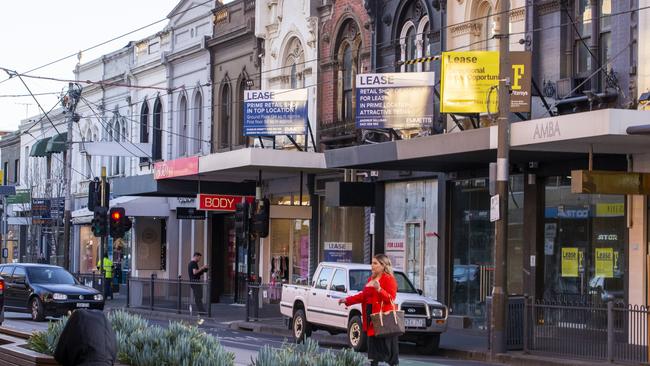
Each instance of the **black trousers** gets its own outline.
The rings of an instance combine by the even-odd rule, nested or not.
[[[107,299],[110,297],[112,299],[113,299],[112,286],[112,278],[105,278],[103,279],[104,287],[104,298]]]
[[[397,336],[382,338],[372,336],[368,336],[368,358],[371,362],[371,365],[376,365],[380,362],[385,362],[392,366],[399,364],[399,337]]]
[[[198,284],[192,284],[191,287],[194,296],[194,300],[196,307],[197,311],[201,313],[205,313],[205,310],[203,302],[203,289],[202,285]]]

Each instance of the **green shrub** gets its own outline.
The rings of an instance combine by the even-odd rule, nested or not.
[[[234,366],[234,354],[226,351],[216,338],[200,330],[195,326],[186,325],[180,322],[171,322],[167,328],[149,325],[142,317],[120,310],[109,313],[107,317],[116,335],[118,350],[118,361],[133,366],[213,366]],[[44,354],[53,355],[59,337],[67,321],[65,316],[62,320],[50,323],[46,331],[36,332],[30,337],[28,344],[30,349]]]
[[[273,348],[269,346],[265,346],[259,351],[256,359],[251,361],[253,366],[362,366],[366,364],[366,359],[364,355],[355,352],[351,349],[346,349],[336,352],[330,350],[322,351],[315,340],[307,339],[304,344],[290,344],[286,343],[280,348]]]

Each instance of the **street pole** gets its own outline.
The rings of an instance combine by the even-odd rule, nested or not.
[[[2,195],[3,218],[2,221],[2,251],[4,255],[4,249],[7,248],[8,243],[7,239],[8,225],[7,219],[8,221],[7,212],[8,211],[7,204],[7,197],[6,195]],[[7,259],[9,259],[2,256],[2,263],[7,263]],[[7,174],[6,171],[5,174]]]
[[[81,92],[74,89],[76,84],[70,83],[67,96],[68,98],[68,103],[66,106],[68,116],[65,164],[65,200],[64,223],[64,237],[63,241],[64,249],[64,268],[71,270],[70,263],[71,233],[71,220],[72,202],[71,183],[73,140],[73,123],[75,120],[75,112],[79,97]]]
[[[103,262],[104,248],[106,244],[106,240],[107,232],[101,236],[99,252],[99,258],[98,262],[100,263],[99,268],[100,266],[100,284],[101,282],[104,287],[106,285],[102,282],[105,281],[104,268]],[[100,197],[101,207],[107,207],[108,203],[105,199],[107,195],[105,194],[106,184],[106,167],[102,166],[101,170],[100,187]],[[102,287],[102,292],[104,295],[103,287]]]
[[[495,356],[497,354],[506,352],[506,336],[507,304],[507,261],[508,199],[510,128],[509,122],[510,102],[510,81],[511,67],[509,57],[509,1],[500,1],[499,18],[499,34],[495,35],[499,42],[499,61],[498,132],[497,163],[497,180],[496,184],[499,206],[499,217],[495,224],[494,267],[494,285],[492,293],[491,350],[491,355]]]

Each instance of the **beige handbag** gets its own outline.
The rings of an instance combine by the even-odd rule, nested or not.
[[[385,337],[400,336],[405,333],[404,311],[396,309],[396,306],[391,298],[391,303],[393,306],[393,310],[382,312],[383,306],[383,301],[381,304],[380,312],[371,314],[371,319],[376,337],[387,338]]]

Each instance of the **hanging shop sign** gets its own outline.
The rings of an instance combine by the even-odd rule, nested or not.
[[[600,171],[578,170],[574,170],[570,173],[572,178],[571,185],[572,193],[610,194],[615,194],[619,195],[626,194],[630,195],[633,194],[646,195],[650,194],[650,173],[623,172],[613,171]]]
[[[33,198],[31,204],[32,224],[37,225],[49,225],[52,223],[51,212],[51,200],[49,199]]]
[[[420,72],[418,73],[396,73],[362,74],[356,75],[356,128],[366,129],[370,128],[389,129],[430,128],[433,124],[434,114],[434,100],[435,72]]]
[[[347,263],[352,263],[352,250],[353,244],[350,242],[324,242],[324,261],[328,262]]]
[[[20,190],[16,190],[15,195],[11,195],[7,197],[7,204],[26,204],[30,203],[30,199],[31,195],[30,190],[26,189],[18,189]]]
[[[441,66],[441,113],[484,113],[488,111],[488,98],[489,100],[489,112],[497,113],[498,100],[496,86],[498,86],[499,72],[499,53],[495,51],[469,51],[465,52],[443,52]]]
[[[306,128],[308,121],[308,89],[290,89],[288,90],[249,90],[244,92],[244,135],[249,136],[294,135],[303,135],[307,132]]]
[[[531,111],[531,98],[532,92],[531,87],[532,65],[532,53],[529,51],[519,51],[517,52],[510,52],[510,57],[512,72],[511,80],[510,111],[514,113],[527,113]]]
[[[232,212],[236,212],[236,205],[244,199],[249,203],[253,203],[255,198],[252,196],[221,195],[216,194],[197,194],[197,210],[211,211]]]
[[[390,259],[394,269],[400,271],[406,271],[406,248],[405,239],[401,238],[396,239],[387,239],[385,243],[385,253]]]
[[[562,277],[578,277],[579,259],[579,253],[578,248],[564,247],[566,248],[562,248]]]
[[[192,207],[177,207],[176,211],[176,215],[177,219],[194,220],[205,220],[206,216],[206,212],[202,210],[198,210]]]
[[[154,179],[158,180],[179,177],[198,174],[199,166],[199,156],[194,156],[190,157],[158,162],[154,163]]]
[[[614,278],[614,253],[613,248],[595,248],[595,276],[605,278]]]

